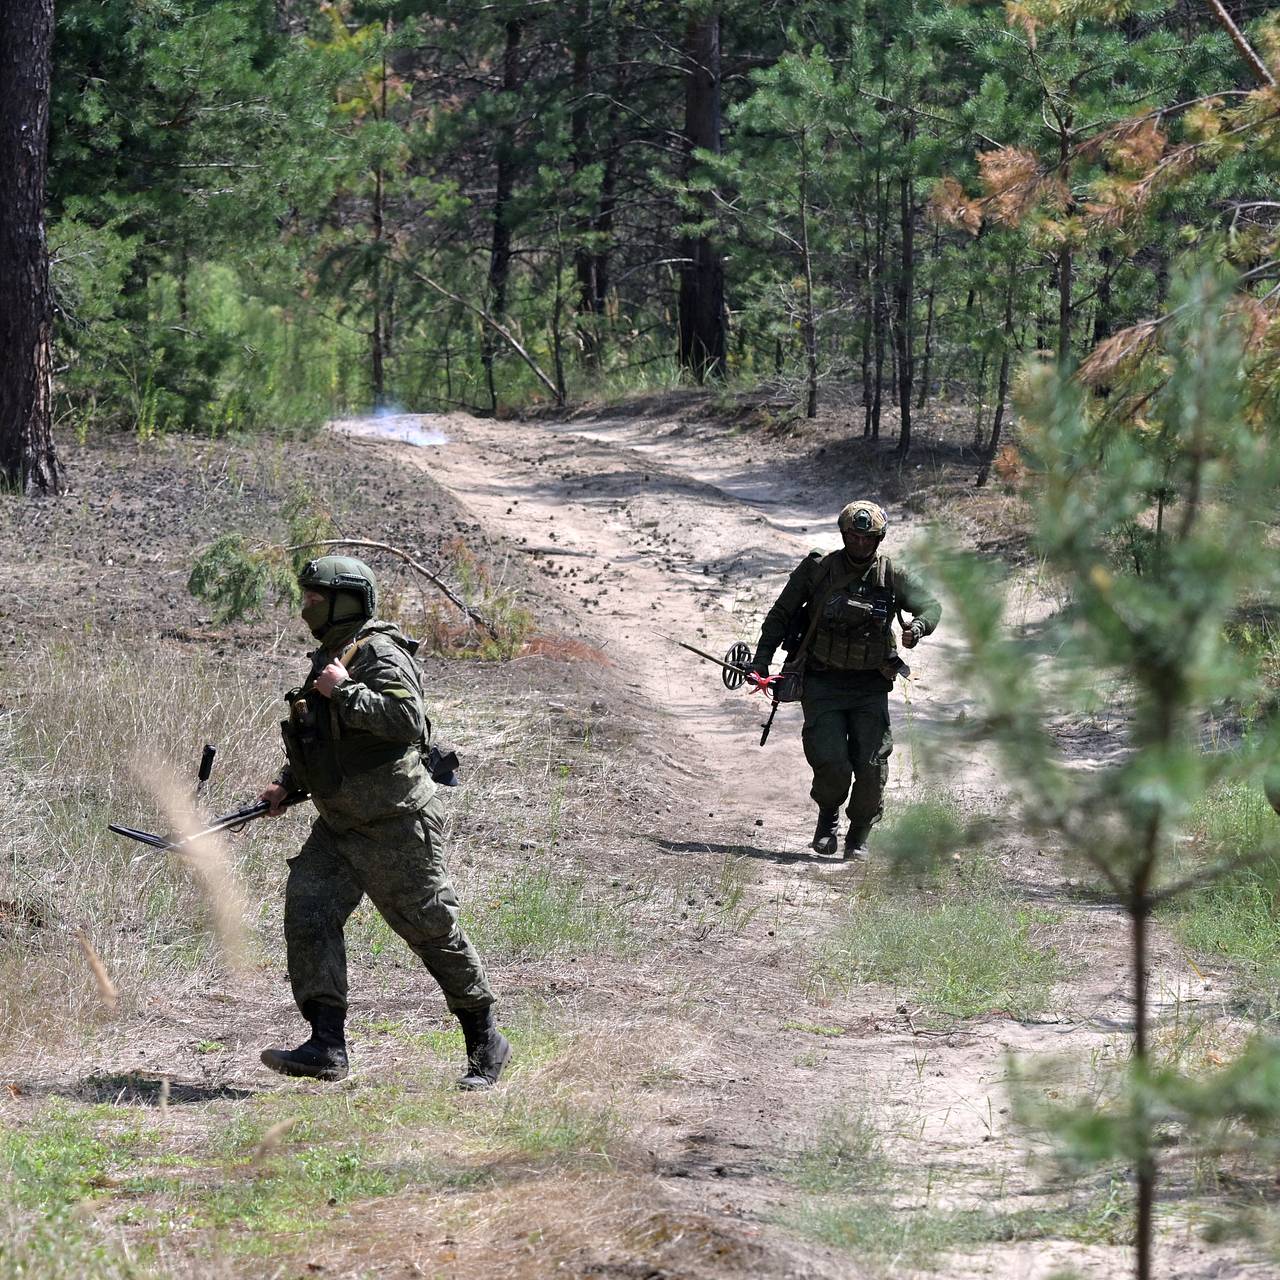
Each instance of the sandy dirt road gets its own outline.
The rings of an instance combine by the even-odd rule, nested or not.
[[[715,669],[673,645],[674,636],[719,654],[735,639],[754,644],[761,618],[795,564],[811,549],[838,546],[834,514],[857,493],[818,463],[756,457],[730,436],[661,414],[528,424],[449,416],[338,423],[362,447],[394,451],[405,467],[425,470],[470,510],[485,532],[534,560],[562,627],[600,647],[610,657],[621,697],[651,700],[663,711],[671,736],[660,747],[686,778],[686,829],[666,850],[686,860],[745,859],[759,910],[740,934],[691,959],[684,981],[691,1021],[686,1070],[648,1138],[661,1177],[693,1205],[757,1234],[792,1198],[780,1173],[788,1155],[837,1108],[869,1108],[899,1160],[940,1170],[929,1207],[1035,1207],[1041,1178],[1024,1137],[1012,1130],[1006,1086],[1009,1054],[1063,1054],[1094,1063],[1123,1052],[1128,1021],[1121,922],[1111,909],[1070,903],[1063,945],[1073,949],[1078,973],[1056,1010],[1033,1024],[997,1014],[941,1032],[923,1031],[890,990],[827,993],[798,978],[807,952],[857,887],[861,869],[817,862],[807,852],[814,817],[796,707],[781,708],[767,749],[757,746],[764,699],[725,692]],[[984,753],[942,753],[942,730],[967,704],[950,671],[955,645],[943,627],[909,655],[914,678],[890,696],[896,744],[890,800],[942,783],[975,806],[999,813],[1003,803],[995,767]],[[1094,1277],[1127,1274],[1127,1251],[1112,1246],[1043,1242],[988,1247],[946,1263],[950,1276],[1047,1277],[1068,1263]],[[1053,896],[1062,876],[1055,859],[1014,835],[998,852],[1002,866],[1033,895]],[[780,1244],[774,1275],[845,1276],[868,1274],[850,1255]],[[1220,1276],[1223,1259],[1187,1231],[1164,1243],[1162,1276]],[[1196,975],[1167,950],[1156,984],[1169,1004],[1199,999]],[[924,529],[918,519],[890,506],[889,554],[900,555]],[[1027,587],[1016,597],[1024,621],[1050,608]],[[1236,1260],[1230,1275],[1269,1274]],[[1100,744],[1085,735],[1077,747],[1082,760]]]

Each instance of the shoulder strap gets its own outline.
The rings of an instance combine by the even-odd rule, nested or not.
[[[888,556],[882,558],[883,566],[881,585],[890,592],[892,599],[892,606],[897,618],[900,628],[905,631],[907,624],[900,605],[896,587],[896,577],[892,562]]]
[[[339,656],[338,661],[345,667],[350,668],[350,664],[359,652],[372,638],[373,632],[368,635],[359,637],[346,647]]]

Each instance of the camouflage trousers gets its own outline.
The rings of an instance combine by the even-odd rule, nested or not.
[[[841,688],[839,681],[806,676],[803,704],[804,720],[802,738],[805,755],[814,775],[810,795],[821,810],[837,811],[848,798],[847,813],[851,830],[865,832],[878,822],[883,812],[883,795],[888,776],[888,761],[893,749],[886,692]]]
[[[435,796],[422,808],[352,830],[336,831],[318,818],[300,853],[289,861],[284,923],[289,975],[295,1000],[301,1009],[309,1000],[346,1010],[348,986],[344,925],[366,892],[387,923],[414,950],[441,988],[451,1011],[486,1009],[495,1001],[479,956],[458,923],[459,904],[447,874],[442,851],[442,806]]]

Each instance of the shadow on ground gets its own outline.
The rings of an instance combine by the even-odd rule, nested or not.
[[[32,1096],[59,1097],[90,1104],[107,1104],[129,1106],[191,1105],[223,1100],[243,1100],[254,1096],[256,1090],[209,1083],[167,1079],[160,1076],[147,1076],[132,1072],[90,1076],[78,1081],[52,1083],[44,1082],[16,1085],[20,1092]]]

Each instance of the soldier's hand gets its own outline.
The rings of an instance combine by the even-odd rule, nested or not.
[[[278,783],[271,783],[259,796],[259,801],[265,801],[269,806],[267,816],[272,817],[281,816],[286,810],[281,806],[288,793],[287,789]]]
[[[769,663],[758,659],[752,661],[748,669],[752,673],[762,676],[767,676],[769,673]]]
[[[923,624],[918,620],[913,620],[902,632],[902,645],[907,648],[914,648],[922,637],[924,629]]]
[[[313,687],[321,695],[328,698],[337,686],[347,681],[349,673],[343,664],[335,659],[328,664],[315,679]]]

